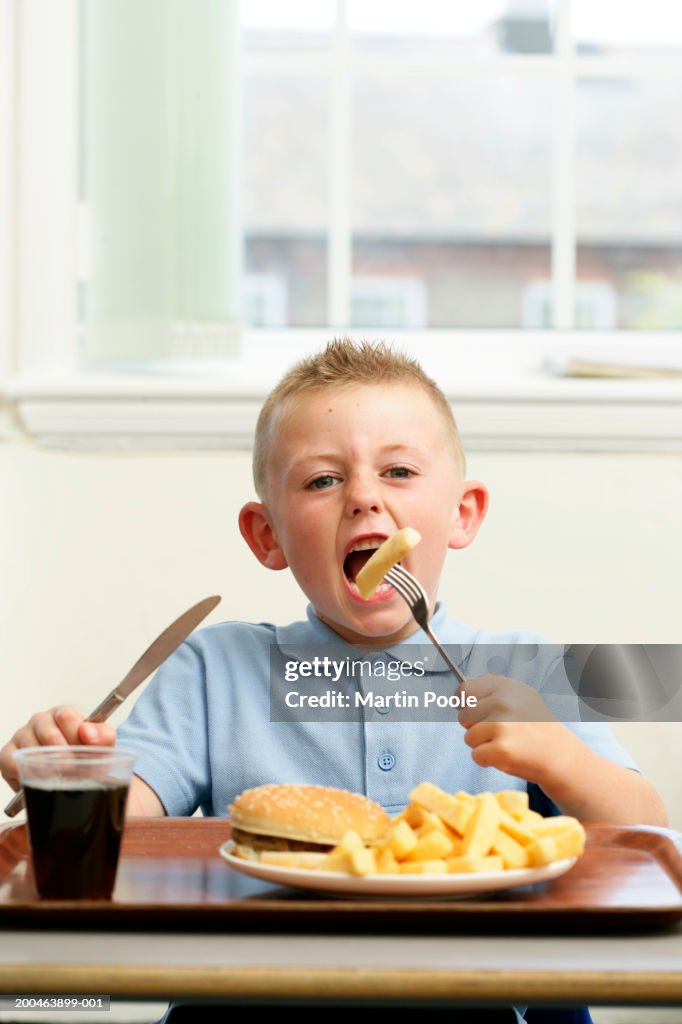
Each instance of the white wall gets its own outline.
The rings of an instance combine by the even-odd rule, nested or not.
[[[3,741],[35,710],[68,701],[89,709],[115,684],[158,632],[189,605],[216,592],[224,599],[207,621],[229,619],[288,621],[302,614],[306,603],[287,572],[273,573],[258,565],[238,533],[237,516],[241,504],[253,496],[248,453],[221,453],[89,455],[47,451],[15,443],[0,444],[0,734]],[[449,553],[441,589],[452,613],[470,623],[494,628],[533,627],[560,643],[675,643],[680,641],[682,463],[677,456],[475,454],[469,460],[469,475],[486,481],[493,495],[488,519],[470,550]],[[668,801],[672,823],[682,828],[681,724],[627,725],[615,728]],[[0,807],[11,792],[0,785]]]

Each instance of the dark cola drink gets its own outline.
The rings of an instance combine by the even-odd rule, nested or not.
[[[40,896],[47,899],[109,899],[114,889],[124,822],[128,787],[121,782],[80,781],[45,782],[42,786],[25,783],[24,790],[36,887]]]

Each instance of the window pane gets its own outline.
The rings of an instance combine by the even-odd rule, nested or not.
[[[682,77],[647,80],[639,78],[583,79],[577,85],[577,192],[578,278],[597,280],[610,287],[616,295],[615,326],[629,328],[669,328],[682,326],[682,189],[682,126],[678,114],[682,100]]]
[[[347,0],[348,23],[352,34],[352,45],[356,51],[392,54],[408,53],[427,55],[447,54],[482,55],[494,53],[550,53],[553,47],[549,0],[543,0],[530,4],[525,0],[478,0],[474,3],[454,2],[450,0],[422,0],[418,3],[397,3],[393,0]]]
[[[335,22],[335,0],[265,0],[241,0],[240,11],[245,49],[249,52],[319,52],[329,47]]]
[[[83,354],[85,362],[119,361],[184,356],[221,356],[233,354],[236,348],[234,277],[230,199],[234,171],[231,134],[233,119],[232,25],[229,4],[207,4],[199,18],[194,5],[183,0],[114,0],[81,4],[81,187],[80,206],[82,233],[79,292],[84,335]]]
[[[268,326],[302,325],[313,326],[327,322],[327,295],[328,143],[329,91],[327,78],[317,75],[249,75],[244,86],[244,156],[242,213],[245,235],[243,315],[248,324]]]
[[[643,2],[628,3],[623,0],[572,0],[572,29],[578,54],[633,54],[678,53],[682,50],[682,21],[679,3],[674,0],[647,0]]]
[[[426,292],[426,322],[428,326],[518,327],[523,325],[523,292],[530,281],[550,278],[550,208],[553,93],[551,81],[542,76],[521,77],[489,72],[484,77],[433,68],[428,75],[399,72],[385,73],[357,72],[353,82],[354,133],[352,211],[354,276],[418,280]]]

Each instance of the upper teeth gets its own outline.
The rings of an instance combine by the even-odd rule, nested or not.
[[[359,551],[372,550],[376,549],[380,545],[381,541],[376,539],[367,539],[365,540],[361,540],[355,543],[350,550],[349,553]]]

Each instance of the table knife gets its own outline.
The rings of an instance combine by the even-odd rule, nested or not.
[[[215,595],[206,598],[189,609],[166,628],[153,642],[136,662],[120,683],[109,693],[84,720],[95,723],[104,722],[145,679],[163,663],[217,605],[222,600],[220,596]],[[5,808],[4,813],[13,818],[24,806],[23,792],[19,791]]]

